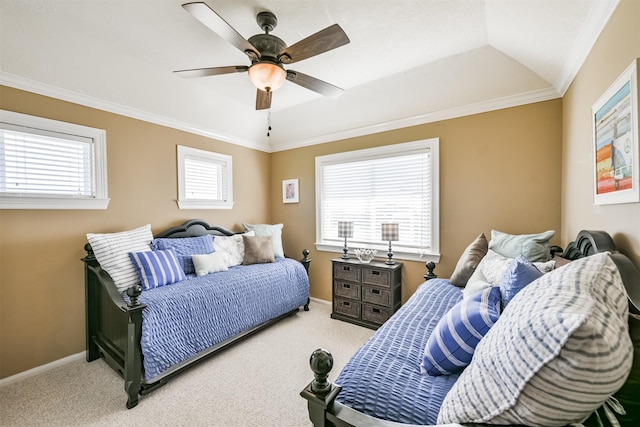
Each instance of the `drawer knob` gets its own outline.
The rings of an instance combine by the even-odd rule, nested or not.
[[[374,294],[378,294],[378,295],[380,294],[380,290],[376,289],[372,289],[371,292]]]
[[[372,310],[374,313],[378,313],[378,315],[381,311],[380,309],[376,308],[372,308]]]
[[[372,275],[380,275],[380,271],[373,270],[372,273]]]
[[[344,288],[350,289],[351,287],[351,285],[346,283],[341,284],[343,285],[343,289]]]
[[[343,271],[349,271],[352,269],[348,266],[343,266]]]
[[[350,306],[351,304],[351,303],[347,301],[343,301],[343,305],[346,306]]]

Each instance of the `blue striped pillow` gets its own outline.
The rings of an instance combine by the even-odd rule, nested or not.
[[[427,342],[422,362],[420,366],[422,373],[435,376],[442,375],[447,375],[460,372],[471,362],[475,348],[482,338],[499,318],[500,312],[501,295],[499,287],[491,287],[478,292],[471,297],[460,301],[441,319],[431,334]]]
[[[173,238],[157,238],[152,241],[151,248],[154,250],[164,250],[173,249],[180,264],[185,274],[195,273],[195,268],[192,259],[192,255],[197,254],[209,254],[214,252],[213,239],[213,235],[206,235],[195,237]]]
[[[142,284],[143,290],[147,290],[178,282],[187,278],[182,268],[177,259],[175,251],[172,249],[163,250],[139,252],[130,252],[129,255],[139,275]]]

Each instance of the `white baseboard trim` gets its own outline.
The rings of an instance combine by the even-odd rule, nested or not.
[[[330,301],[325,300],[312,297],[309,299],[315,303],[317,303],[327,305],[332,305],[332,302]]]
[[[68,356],[46,364],[31,369],[14,375],[0,380],[0,387],[2,387],[37,375],[79,359],[84,359],[86,352],[84,351],[79,353]]]

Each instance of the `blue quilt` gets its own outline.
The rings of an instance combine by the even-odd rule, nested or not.
[[[421,285],[407,302],[356,352],[335,381],[342,389],[336,400],[365,414],[383,419],[402,423],[435,425],[442,401],[457,379],[459,375],[439,376],[430,376],[421,374],[419,365],[429,336],[441,317],[462,298],[462,291],[444,279],[433,279]]]
[[[309,296],[309,282],[305,269],[298,261],[277,257],[275,263],[260,264],[232,267],[227,271],[189,278],[180,282],[142,292],[139,300],[148,306],[143,310],[142,337],[141,342],[146,381],[151,382],[170,367],[189,358],[210,347],[271,319],[305,305]]]

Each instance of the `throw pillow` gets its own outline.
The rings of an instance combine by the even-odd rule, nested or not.
[[[522,255],[530,261],[545,262],[551,259],[550,248],[550,239],[554,237],[555,231],[551,230],[542,233],[530,234],[513,235],[494,230],[491,230],[491,238],[488,248],[506,257],[513,258]]]
[[[164,250],[137,252],[133,252],[129,253],[130,258],[134,265],[141,281],[143,290],[147,290],[178,282],[187,279],[173,249]]]
[[[450,278],[450,283],[455,286],[464,287],[484,256],[486,255],[488,248],[488,242],[483,232],[470,244],[466,248],[458,261],[453,273]]]
[[[228,270],[229,258],[228,254],[221,251],[219,252],[213,252],[209,254],[196,254],[192,255],[192,259],[195,269],[196,275],[201,276],[212,273]]]
[[[150,224],[131,230],[121,232],[101,234],[91,233],[86,234],[87,239],[90,244],[96,258],[103,270],[107,272],[112,279],[119,292],[123,292],[132,286],[140,283],[140,279],[128,253],[134,251],[147,251],[151,250],[150,244],[153,239]]]
[[[460,372],[471,362],[475,348],[480,341],[498,319],[500,315],[500,288],[492,287],[477,293],[470,298],[459,301],[439,322],[429,337],[420,367],[422,374],[427,373],[434,376],[451,374]]]
[[[243,264],[246,265],[264,263],[270,263],[275,262],[274,250],[273,245],[273,240],[271,236],[248,236],[244,235],[243,237],[245,249]]]
[[[504,272],[513,260],[513,259],[505,257],[490,249],[482,259],[474,272],[469,279],[466,286],[463,290],[464,299],[469,297],[478,291],[490,286],[499,286]]]
[[[249,224],[245,223],[244,226],[247,231],[254,231],[256,236],[271,236],[273,239],[273,243],[274,255],[277,257],[284,257],[284,253],[282,241],[282,234],[283,224],[276,224],[272,225],[268,224]]]
[[[510,424],[534,426],[561,426],[582,421],[622,386],[631,368],[633,353],[627,320],[628,304],[625,288],[617,268],[607,253],[599,253],[570,263],[539,278],[535,286],[527,286],[512,300],[496,323],[478,345],[471,362],[462,373],[443,401],[437,423],[475,423]]]
[[[214,251],[212,235],[202,235],[204,236],[179,238],[156,238],[152,243],[152,250],[162,250],[173,249],[183,269],[186,274],[194,273],[195,269],[192,259],[192,254],[208,254]]]
[[[232,236],[215,236],[213,244],[215,252],[221,251],[224,253],[228,254],[228,267],[236,266],[242,264],[245,250],[242,236],[243,234],[237,234]],[[255,235],[255,232],[251,231],[244,234],[245,235],[251,236]]]
[[[500,289],[502,305],[503,310],[516,294],[526,286],[543,275],[538,269],[523,256],[519,256],[514,260],[512,261],[505,271],[500,283]]]

